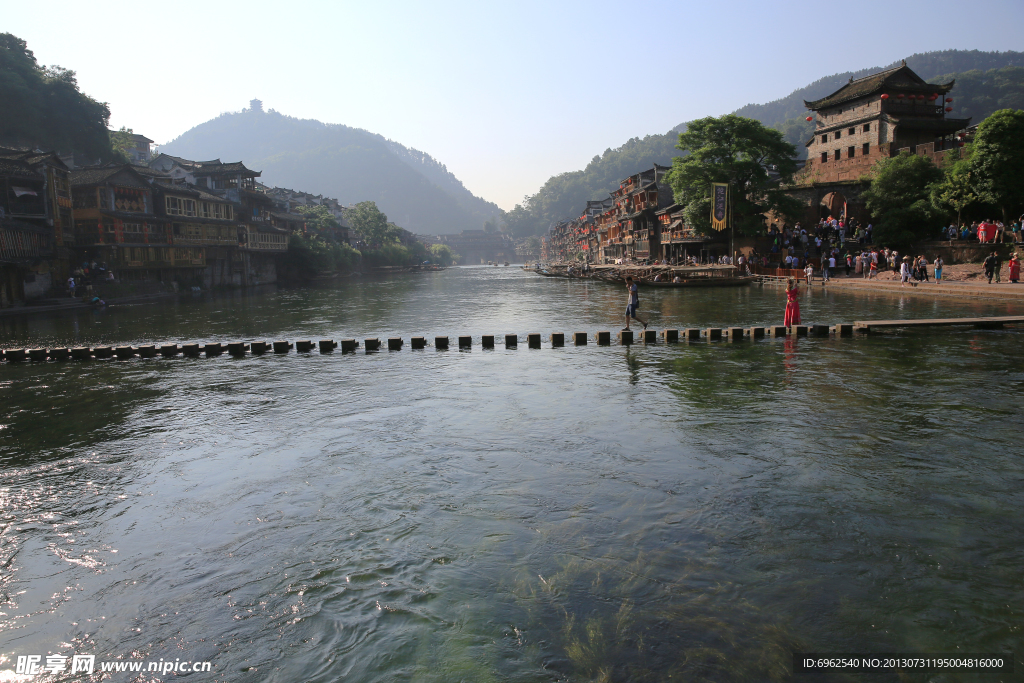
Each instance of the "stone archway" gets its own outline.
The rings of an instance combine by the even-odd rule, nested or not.
[[[830,216],[837,219],[844,215],[846,211],[847,198],[841,193],[837,191],[833,191],[824,195],[820,201],[819,206],[819,213],[821,218],[826,218]]]

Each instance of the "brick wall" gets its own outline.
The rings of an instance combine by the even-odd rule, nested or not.
[[[856,148],[854,157],[850,158],[846,154],[845,147],[842,157],[839,161],[834,161],[830,155],[829,161],[822,163],[819,158],[808,158],[807,164],[794,178],[795,184],[805,184],[825,182],[837,182],[854,181],[869,173],[872,166],[880,159],[890,155],[890,148],[888,144],[871,146],[867,155],[863,155],[860,147]]]

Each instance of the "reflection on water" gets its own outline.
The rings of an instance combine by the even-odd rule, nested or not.
[[[1017,362],[1020,339],[1014,331],[948,330],[936,335],[914,330],[856,339],[806,339],[646,347],[436,351],[321,356],[113,361],[0,367],[0,658],[0,672],[19,654],[95,653],[100,658],[212,660],[216,680],[325,681],[786,680],[794,651],[1016,652],[1020,657],[1022,464],[1019,431],[1024,376]],[[26,345],[251,339],[573,332],[617,328],[626,296],[620,287],[530,277],[517,270],[478,268],[305,290],[278,289],[62,317],[0,320],[6,341]],[[781,289],[645,292],[642,302],[657,328],[776,324],[785,306]],[[839,295],[818,290],[801,303],[808,321],[1019,313],[1012,305]]]

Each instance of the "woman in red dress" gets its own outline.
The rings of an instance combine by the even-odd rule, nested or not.
[[[786,291],[787,297],[787,303],[785,311],[784,326],[800,325],[800,310],[797,298],[799,291],[795,278],[789,278]]]
[[[1009,278],[1012,283],[1016,283],[1019,281],[1020,273],[1020,262],[1017,253],[1013,253],[1009,262]]]

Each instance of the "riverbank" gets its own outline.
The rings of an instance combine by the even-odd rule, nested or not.
[[[873,291],[924,296],[1024,300],[1024,282],[1015,284],[1009,282],[1007,269],[1005,263],[1001,273],[1001,282],[989,284],[979,264],[956,264],[943,267],[943,279],[938,283],[931,277],[933,269],[929,268],[929,280],[924,282],[911,281],[915,284],[902,285],[897,274],[888,270],[869,280],[857,275],[846,276],[840,268],[840,275],[834,275],[825,287],[864,291]],[[816,272],[813,281],[813,286],[822,286],[820,272]]]

